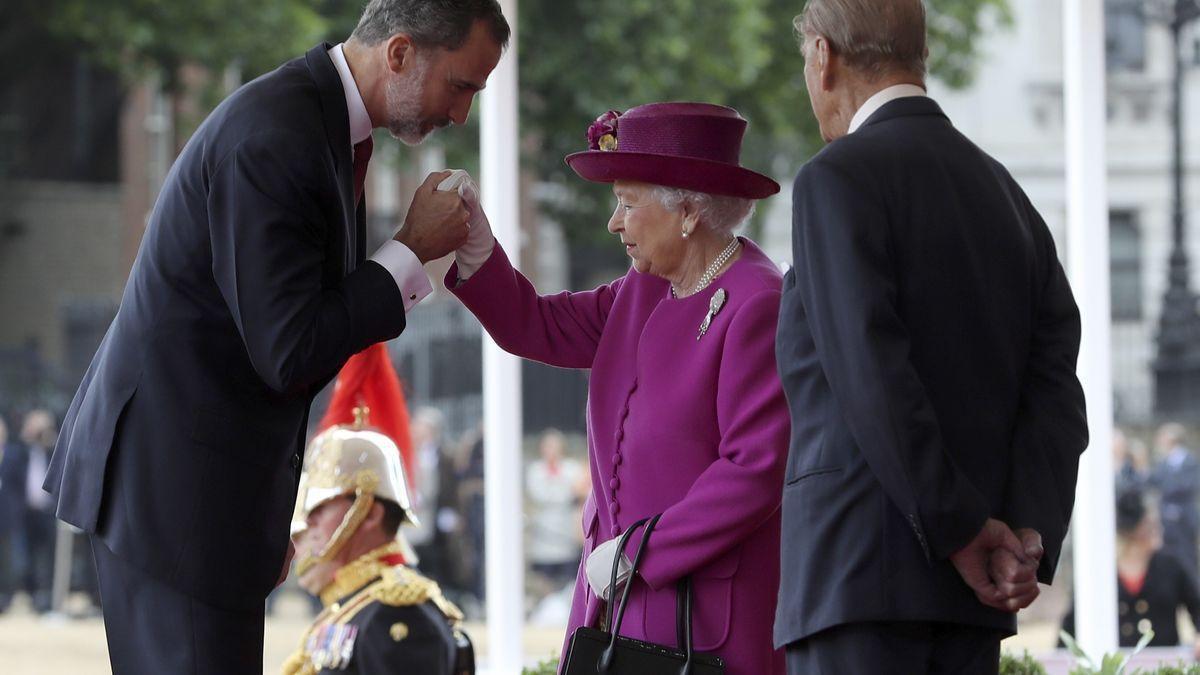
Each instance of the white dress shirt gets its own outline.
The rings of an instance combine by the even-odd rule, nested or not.
[[[909,84],[900,84],[883,89],[867,99],[852,118],[849,128],[848,133],[853,133],[858,129],[876,112],[887,103],[897,99],[909,97],[927,97],[927,91],[920,86]]]
[[[403,296],[404,307],[406,312],[432,292],[432,285],[419,259],[407,246],[390,238],[368,259],[379,264],[391,274]],[[373,125],[345,57],[342,43],[330,49],[328,53],[340,76],[346,100],[350,127],[350,140],[353,153],[353,146],[371,137]]]

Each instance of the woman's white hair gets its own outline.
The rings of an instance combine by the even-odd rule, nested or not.
[[[676,210],[686,203],[690,204],[697,213],[700,226],[706,227],[718,234],[730,235],[754,214],[756,201],[745,198],[725,196],[657,185],[653,187],[652,195],[668,210]]]

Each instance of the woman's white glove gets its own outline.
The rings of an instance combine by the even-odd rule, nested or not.
[[[465,280],[477,271],[489,258],[495,246],[495,240],[488,220],[479,203],[479,189],[466,170],[452,170],[451,174],[438,185],[438,191],[457,190],[469,212],[469,234],[466,242],[455,251],[459,279]]]
[[[612,589],[609,587],[612,576],[613,561],[618,549],[619,538],[613,538],[597,546],[588,557],[585,566],[585,573],[590,586],[597,597],[605,601],[609,601]],[[618,591],[628,582],[632,565],[628,557],[622,554],[618,569],[617,580],[617,587]]]

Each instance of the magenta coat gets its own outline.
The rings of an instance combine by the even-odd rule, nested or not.
[[[591,291],[540,296],[528,280],[513,268],[499,244],[484,266],[460,286],[454,287],[458,268],[451,268],[446,282],[501,347],[516,355],[560,367],[591,369],[587,418],[592,490],[583,510],[584,556],[640,518],[663,512],[643,560],[640,578],[634,584],[621,635],[672,645],[676,639],[675,583],[684,575],[693,574],[696,649],[724,657],[728,675],[766,675],[785,672],[783,654],[771,645],[779,575],[780,504],[790,428],[789,415],[775,363],[774,341],[782,284],[780,272],[756,245],[744,239],[743,255],[702,293],[674,300],[666,280],[632,270],[620,279]],[[582,624],[596,626],[600,606],[579,567],[567,637]],[[714,292],[723,287],[729,298],[702,339],[696,337]]]

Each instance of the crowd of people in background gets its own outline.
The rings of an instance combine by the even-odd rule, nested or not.
[[[20,415],[0,416],[0,613],[8,611],[20,594],[25,596],[29,610],[40,615],[59,609],[74,616],[96,616],[99,604],[91,549],[70,528],[55,521],[51,500],[41,487],[57,435],[57,420],[49,410],[35,409]],[[420,569],[439,584],[473,618],[481,618],[484,599],[484,467],[482,429],[476,427],[457,438],[448,437],[442,413],[427,406],[413,412],[411,430],[415,455],[415,506],[420,524],[407,533],[418,556]],[[570,438],[552,428],[538,436],[536,454],[526,462],[526,556],[530,574],[530,608],[573,583],[582,545],[579,516],[589,485],[587,465],[578,459],[583,450],[570,448]],[[71,607],[54,607],[53,589],[57,547],[64,536],[71,542],[69,588]],[[278,598],[273,595],[268,604],[274,607]]]
[[[1113,444],[1117,511],[1120,638],[1123,645],[1134,646],[1148,628],[1155,631],[1154,646],[1178,646],[1180,637],[1173,620],[1181,608],[1200,626],[1200,464],[1184,426],[1171,422],[1158,428],[1147,444],[1137,433],[1115,428]],[[483,450],[482,429],[476,428],[456,438],[447,437],[443,415],[432,407],[415,410],[411,428],[416,460],[416,510],[421,524],[408,532],[424,573],[435,580],[475,618],[481,617],[485,594]],[[21,592],[27,596],[30,610],[42,615],[53,610],[52,588],[59,534],[49,498],[40,488],[57,434],[55,415],[41,408],[5,419],[0,415],[0,612],[7,611]],[[535,454],[525,462],[527,560],[530,612],[570,587],[578,565],[582,543],[579,517],[590,484],[587,464],[577,458],[582,454],[561,431],[549,429],[538,435]],[[92,616],[99,605],[90,548],[75,541],[70,552],[70,591],[77,601],[71,613]],[[1074,618],[1068,615],[1063,626],[1070,633]],[[558,618],[552,606],[547,616]],[[1200,659],[1199,639],[1194,646]]]
[[[26,594],[32,611],[40,615],[56,609],[53,605],[53,587],[57,548],[64,542],[71,545],[65,552],[69,584],[77,596],[81,595],[87,603],[81,608],[77,606],[71,611],[87,616],[98,615],[99,599],[90,548],[68,527],[60,537],[59,526],[54,514],[52,499],[41,488],[58,433],[55,415],[46,409],[35,409],[7,419],[0,415],[0,612],[7,611],[20,593]]]
[[[1200,627],[1200,464],[1184,426],[1172,422],[1159,427],[1147,444],[1137,433],[1115,428],[1113,444],[1117,511],[1120,638],[1123,646],[1133,646],[1149,628],[1154,630],[1153,646],[1177,646],[1181,638],[1174,622],[1177,610],[1184,610]],[[482,430],[477,427],[458,438],[447,437],[443,415],[432,407],[415,410],[411,428],[416,460],[416,510],[421,524],[408,532],[424,573],[435,580],[475,618],[481,617],[485,594],[483,448]],[[50,500],[40,487],[57,434],[55,415],[41,408],[5,419],[0,415],[0,612],[7,611],[20,593],[26,594],[31,611],[44,615],[53,610],[52,588],[59,535]],[[538,435],[535,454],[525,462],[526,554],[530,611],[569,588],[575,577],[582,545],[579,517],[590,486],[588,468],[568,436],[551,428]],[[70,592],[78,599],[71,613],[92,617],[99,605],[90,548],[75,541],[70,552]],[[1067,615],[1063,627],[1071,633],[1074,617]],[[559,618],[552,604],[547,616]],[[1194,646],[1200,659],[1200,638]]]
[[[1200,629],[1200,477],[1200,463],[1189,443],[1188,430],[1179,423],[1168,423],[1158,428],[1149,447],[1138,435],[1120,428],[1114,429],[1113,444],[1115,479],[1118,591],[1118,635],[1121,647],[1135,647],[1147,632],[1154,634],[1147,646],[1156,647],[1181,646],[1181,635],[1177,625],[1177,613],[1187,612],[1195,628]],[[1076,630],[1073,609],[1064,617],[1062,629],[1070,635]],[[1192,644],[1195,658],[1200,659],[1200,638],[1199,634]]]

